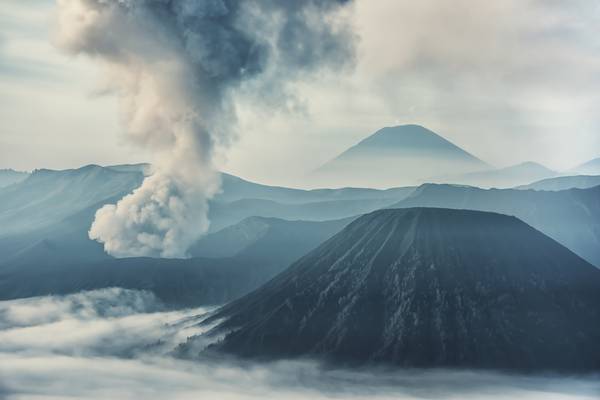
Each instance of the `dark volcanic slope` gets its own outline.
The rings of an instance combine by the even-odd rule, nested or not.
[[[514,217],[474,211],[422,208],[377,211],[360,218],[261,288],[221,309],[210,320],[226,319],[212,333],[230,333],[214,347],[218,350],[246,357],[275,357],[320,356],[339,362],[358,363],[379,362],[418,367],[446,366],[522,369],[599,369],[600,362],[600,271],[564,247]]]

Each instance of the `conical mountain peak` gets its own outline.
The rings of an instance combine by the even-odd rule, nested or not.
[[[486,163],[434,132],[420,125],[401,125],[382,128],[345,151],[315,171],[312,178],[318,183],[340,186],[387,187],[420,184],[432,177],[450,173],[465,173],[490,168]]]

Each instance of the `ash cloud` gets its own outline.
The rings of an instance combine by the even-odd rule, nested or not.
[[[341,370],[325,368],[313,361],[283,361],[271,363],[239,363],[232,360],[181,360],[171,357],[172,351],[189,336],[199,334],[197,320],[211,309],[167,310],[151,293],[113,288],[62,296],[53,296],[0,302],[0,397],[12,400],[29,398],[44,399],[78,398],[85,399],[183,399],[214,398],[235,400],[250,399],[418,399],[595,399],[600,393],[598,376],[579,377],[507,375],[493,372],[444,370],[389,370],[381,369]]]
[[[127,135],[135,143],[153,151],[155,169],[152,176],[146,178],[141,187],[115,204],[105,206],[98,211],[89,233],[90,238],[102,242],[107,253],[117,256],[141,256],[184,257],[189,245],[208,229],[207,202],[219,189],[220,184],[215,164],[217,156],[235,138],[236,98],[240,92],[252,93],[257,102],[285,108],[293,97],[293,83],[321,70],[333,70],[352,62],[354,51],[354,36],[349,26],[346,0],[277,1],[273,0],[58,0],[58,18],[57,45],[69,53],[87,55],[106,67],[107,88],[120,98]]]

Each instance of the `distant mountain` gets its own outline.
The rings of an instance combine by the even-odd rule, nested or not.
[[[88,239],[87,233],[97,210],[105,204],[114,203],[140,185],[149,168],[147,164],[104,166],[93,165],[67,170],[37,170],[22,182],[0,189],[0,264],[23,265],[31,264],[52,265],[59,263],[89,263],[107,258],[100,244]],[[408,196],[415,188],[397,188],[389,190],[378,190],[354,188],[331,190],[326,189],[309,191],[262,185],[243,180],[230,175],[224,175],[224,191],[210,204],[211,233],[236,224],[248,217],[259,216],[299,220],[324,221],[352,217],[394,203]],[[297,240],[317,245],[319,240],[331,231],[327,228],[309,230],[300,222],[296,227],[301,231],[311,232],[308,237],[298,237]],[[295,228],[283,229],[289,221],[270,220],[266,224],[277,233],[280,226],[282,238],[296,234]],[[292,256],[301,256],[291,246],[285,249]],[[204,256],[203,251],[191,251],[194,256]],[[204,249],[216,250],[218,246],[214,243]],[[301,244],[298,249],[310,250]],[[260,198],[247,198],[243,196],[256,196]],[[284,250],[275,248],[274,252]]]
[[[152,168],[151,164],[147,163],[140,163],[136,164],[127,164],[111,165],[104,167],[112,170],[120,172],[138,172],[143,174],[147,176],[147,175],[151,174]]]
[[[403,126],[388,127],[381,129],[344,152],[318,169],[311,175],[311,179],[317,184],[332,186],[389,187],[425,183],[430,177],[451,174],[459,174],[490,168],[487,164],[435,133],[419,125],[401,125]]]
[[[410,197],[391,206],[395,208],[434,207],[488,211],[516,216],[562,244],[596,266],[600,267],[600,187],[585,189],[574,189],[554,192],[507,189],[491,189],[487,190],[464,186],[426,184],[417,189]]]
[[[526,185],[519,186],[514,189],[527,190],[531,189],[534,190],[555,191],[566,190],[574,188],[583,189],[591,188],[600,185],[600,175],[578,175],[574,176],[563,176],[545,179]]]
[[[112,204],[139,186],[148,170],[148,165],[141,164],[104,167],[92,165],[72,170],[37,170],[22,182],[0,189],[0,299],[72,292],[115,285],[127,288],[146,288],[154,291],[166,301],[189,305],[225,302],[256,288],[300,257],[343,228],[354,216],[396,202],[411,193],[414,188],[401,188],[385,191],[366,189],[319,190],[309,191],[272,187],[253,183],[228,175],[223,193],[211,202],[210,213],[213,231],[223,230],[206,236],[189,250],[195,261],[142,259],[116,260],[104,253],[102,245],[89,239],[87,233],[97,210],[105,204]],[[261,216],[290,218],[296,221],[259,217]],[[245,195],[265,197],[261,199],[245,199]],[[303,216],[313,221],[301,221]]]
[[[179,306],[192,306],[223,303],[234,299],[258,287],[286,268],[291,263],[342,229],[353,219],[319,222],[289,221],[272,218],[253,217],[201,239],[190,251],[194,258],[189,260],[140,258],[114,259],[103,252],[101,245],[88,239],[86,233],[93,215],[89,215],[82,221],[53,226],[54,235],[44,232],[39,232],[39,239],[29,246],[24,248],[0,264],[0,300],[54,294],[68,294],[80,291],[112,287],[150,290],[167,303]]]
[[[151,167],[147,164],[103,166],[90,165],[76,169],[62,170],[37,170],[17,185],[0,189],[0,238],[48,227],[74,214],[94,205],[98,208],[107,203],[116,201],[139,186]],[[328,220],[348,217],[367,212],[403,199],[413,191],[414,187],[405,187],[382,190],[356,188],[303,190],[269,186],[247,181],[224,173],[222,192],[211,201],[211,218],[214,222],[210,230],[215,231],[237,223],[250,216],[260,216],[293,219]]]
[[[238,297],[257,287],[273,275],[260,278],[263,273],[252,265],[229,259],[167,259],[145,258],[124,258],[122,259],[108,259],[96,262],[79,264],[62,264],[54,265],[49,268],[40,268],[33,265],[26,265],[15,268],[3,267],[0,271],[0,300],[6,300],[46,295],[58,295],[74,293],[87,290],[115,287],[150,291],[168,305],[176,307],[190,307],[203,305],[222,304]]]
[[[363,216],[259,289],[217,311],[206,323],[222,321],[209,334],[225,337],[212,346],[212,350],[255,358],[323,357],[330,362],[355,365],[380,363],[411,367],[448,367],[532,370],[599,370],[600,363],[600,271],[554,241],[514,217],[473,211],[417,208],[402,210],[382,210]],[[194,351],[195,337],[181,347],[181,352]]]
[[[87,263],[112,258],[105,253],[101,244],[88,238],[88,232],[97,209],[106,202],[116,202],[120,197],[114,197],[88,207],[67,217],[60,221],[44,227],[27,232],[13,235],[4,236],[0,238],[0,268],[4,265],[10,265],[14,267],[24,267],[31,266],[43,268],[60,264]]]
[[[121,197],[130,192],[141,184],[144,175],[138,172],[120,172],[94,165],[89,165],[82,168],[58,171],[54,170],[36,170],[28,177],[20,183],[6,187],[0,190],[0,237],[32,231],[57,223],[67,217],[83,210],[108,198]]]
[[[265,263],[267,258],[274,258],[279,261],[287,258],[289,264],[339,231],[354,219],[353,217],[338,220],[324,221],[305,221],[301,220],[291,221],[276,218],[256,217],[250,217],[234,225],[226,227],[219,231],[209,234],[198,241],[189,251],[192,256],[217,258],[237,256],[247,259],[254,259],[261,258]],[[275,257],[275,252],[281,255]]]
[[[380,189],[349,187],[336,189],[327,189],[329,188],[307,190],[276,186],[272,186],[249,181],[233,175],[221,172],[221,191],[212,200],[218,202],[231,202],[246,199],[270,200],[277,202],[290,204],[325,201],[346,200],[388,199],[399,199],[410,194],[415,187],[399,187],[382,190]],[[140,172],[146,175],[151,173],[151,165],[146,163],[140,164],[127,164],[106,166],[106,168],[121,172]]]
[[[380,209],[396,202],[390,198],[382,199],[338,200],[298,203],[281,203],[269,200],[257,199],[244,199],[227,203],[218,201],[212,202],[209,211],[209,217],[211,222],[210,231],[213,232],[235,224],[251,216],[272,217],[291,220],[322,221],[347,218]],[[402,194],[401,199],[407,197]]]
[[[600,158],[596,158],[576,167],[569,172],[574,172],[578,174],[589,175],[600,175]]]
[[[231,202],[246,199],[270,200],[276,202],[290,204],[325,201],[344,200],[393,199],[398,200],[413,191],[414,187],[398,187],[383,190],[379,189],[350,187],[335,189],[327,189],[329,188],[307,190],[276,186],[272,186],[249,181],[227,173],[221,172],[221,191],[212,200],[218,202]],[[146,175],[151,174],[151,164],[143,163],[141,164],[127,164],[106,166],[109,169],[121,172],[140,172]]]
[[[556,176],[557,172],[551,170],[540,164],[532,162],[527,162],[504,168],[474,172],[456,176],[444,176],[431,179],[430,183],[440,183],[459,184],[475,186],[486,188],[511,188],[515,186],[525,184],[542,179]]]
[[[404,199],[414,191],[415,187],[400,187],[383,190],[362,188],[321,189],[305,190],[263,185],[241,179],[232,175],[222,174],[222,192],[213,199],[209,211],[209,217],[211,221],[210,231],[214,232],[236,224],[251,216],[270,217],[292,220],[322,221],[347,218],[373,211]]]
[[[89,240],[87,233],[97,210],[105,204],[114,203],[140,185],[143,175],[139,172],[120,172],[94,165],[90,165],[78,169],[62,170],[36,170],[22,182],[0,189],[0,265],[9,263],[13,265],[47,265],[59,263],[88,262],[104,259],[108,257],[99,243]]]
[[[251,182],[229,174],[222,173],[222,192],[215,197],[213,201],[224,202],[232,202],[244,199],[250,199],[269,200],[281,203],[293,204],[297,203],[318,202],[346,200],[399,199],[408,195],[414,190],[414,187],[399,187],[382,190],[377,189],[350,187],[335,189],[319,189],[307,190],[265,185]]]
[[[27,178],[29,173],[21,171],[17,171],[12,169],[0,169],[0,188],[11,185],[12,184],[17,183]]]

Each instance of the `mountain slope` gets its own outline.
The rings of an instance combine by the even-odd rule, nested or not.
[[[25,233],[0,238],[0,267],[4,265],[19,266],[25,267],[29,265],[44,268],[58,264],[81,263],[87,263],[110,258],[104,251],[101,244],[88,238],[88,232],[97,209],[107,202],[117,201],[120,197],[114,197],[90,206],[83,210],[73,214],[54,224]]]
[[[443,183],[459,184],[477,186],[485,188],[509,188],[520,185],[547,178],[557,176],[556,172],[551,170],[540,164],[532,162],[527,162],[504,168],[481,171],[464,174],[457,176],[447,176],[432,179],[430,182],[434,183],[438,182]]]
[[[255,199],[244,199],[228,203],[222,202],[212,202],[209,212],[209,217],[211,222],[210,231],[215,232],[225,227],[233,225],[249,217],[255,216],[280,218],[290,220],[322,221],[347,218],[376,210],[396,202],[392,198],[376,199],[342,200],[335,200],[314,202],[286,204],[269,200]]]
[[[574,172],[581,175],[600,175],[600,157],[594,159],[577,166],[577,167],[573,168],[570,172]]]
[[[226,336],[212,349],[245,357],[274,358],[299,357],[323,357],[331,361],[354,364],[383,363],[414,367],[443,367],[581,370],[600,369],[600,271],[551,239],[513,217],[474,211],[418,208],[402,210],[382,210],[363,216],[259,289],[217,311],[206,323],[222,321],[210,334]],[[183,353],[194,348],[195,338],[182,347]]]
[[[0,190],[0,237],[8,235],[37,230],[58,222],[71,215],[109,198],[120,197],[130,192],[141,184],[144,175],[138,172],[123,172],[115,171],[95,165],[90,165],[77,169],[57,171],[53,170],[36,170],[28,178],[23,181]]]
[[[585,189],[575,189],[553,192],[536,191],[532,190],[494,189],[485,190],[473,187],[427,184],[419,188],[408,198],[391,206],[395,208],[433,207],[474,210],[496,212],[508,215],[514,215],[562,244],[596,266],[600,267],[600,187]]]
[[[136,164],[125,164],[111,165],[104,167],[118,172],[136,172],[141,173],[146,176],[151,174],[152,170],[151,164],[147,163],[140,163]]]
[[[596,158],[578,166],[572,169],[570,172],[574,172],[578,174],[591,175],[600,175],[600,158]]]
[[[248,181],[226,173],[221,173],[222,185],[222,192],[215,196],[214,200],[220,202],[232,202],[244,199],[252,199],[269,200],[277,202],[291,204],[328,201],[347,200],[399,199],[410,194],[415,187],[398,187],[384,190],[367,188],[349,187],[337,189],[316,189],[308,190],[266,185]]]
[[[46,266],[61,263],[89,263],[108,258],[99,243],[89,240],[87,233],[97,210],[105,204],[115,203],[124,195],[135,189],[141,183],[148,164],[103,167],[92,165],[77,169],[60,171],[46,170],[37,170],[25,181],[0,190],[0,265],[32,265]],[[315,190],[310,191],[264,186],[229,176],[229,181],[220,197],[211,201],[210,214],[212,232],[238,223],[248,217],[261,216],[322,221],[351,217],[388,205],[406,197],[413,188],[399,188],[385,191],[366,189]],[[331,229],[309,222],[271,221],[267,223],[272,229],[265,239],[254,246],[253,259],[260,259],[273,268],[280,268],[282,263],[289,263],[340,229],[343,225],[336,227],[337,222],[332,222]],[[219,243],[208,243],[207,251],[191,251],[193,256],[233,256],[234,252],[226,251],[222,254],[209,254],[219,248]],[[247,199],[242,196],[249,194],[281,199],[285,204],[265,199]],[[233,244],[224,240],[221,245],[231,249]],[[331,199],[327,201],[309,202],[312,199]],[[267,243],[279,244],[269,250]],[[293,245],[292,238],[302,244],[297,246]],[[277,256],[270,257],[269,252],[279,252]],[[264,257],[256,257],[262,250]],[[224,199],[237,199],[229,202]]]
[[[521,190],[526,190],[530,189],[534,190],[555,191],[566,190],[575,188],[580,189],[585,189],[594,187],[600,185],[600,175],[577,175],[575,176],[563,176],[545,179],[531,183],[527,185],[522,185],[515,188]]]
[[[12,184],[17,183],[27,178],[29,173],[21,171],[17,171],[12,169],[0,169],[0,188],[11,185]]]
[[[0,264],[0,300],[55,294],[68,294],[80,291],[113,287],[150,290],[167,303],[182,306],[192,306],[223,303],[234,299],[258,287],[286,268],[289,264],[316,247],[348,224],[352,219],[320,222],[292,221],[254,217],[237,225],[209,235],[191,249],[193,259],[163,259],[139,258],[113,259],[104,253],[100,244],[86,238],[89,222],[53,226],[55,235],[40,231],[38,240],[34,244],[19,251]]]
[[[312,178],[318,184],[333,186],[387,187],[425,183],[429,177],[450,174],[457,174],[486,169],[487,164],[433,132],[421,126],[415,125],[404,125],[383,128],[347,150],[312,173]]]
[[[239,223],[210,234],[200,239],[190,250],[191,255],[197,257],[209,257],[213,258],[228,257],[239,255],[248,258],[254,258],[274,252],[280,253],[286,258],[291,257],[290,262],[301,256],[339,231],[354,219],[353,217],[338,220],[324,221],[308,221],[298,220],[292,221],[275,218],[259,217],[249,217]]]

